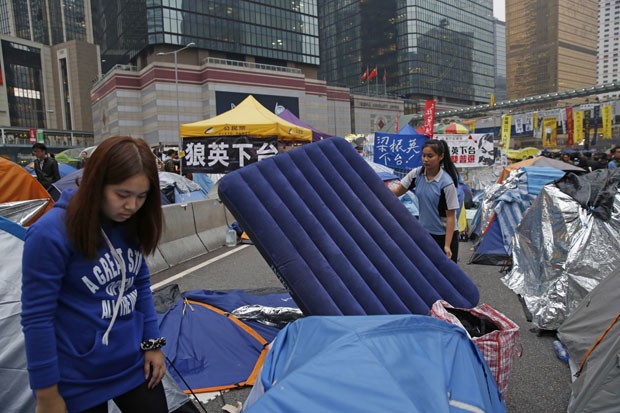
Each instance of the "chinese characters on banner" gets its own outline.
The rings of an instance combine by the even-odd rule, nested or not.
[[[601,108],[602,114],[602,121],[603,135],[603,139],[612,139],[612,130],[613,108],[611,105],[606,105]]]
[[[512,120],[512,115],[502,115],[501,137],[500,148],[507,151],[510,147],[511,130]]]
[[[422,146],[429,139],[425,137],[382,133],[376,133],[374,147],[374,162],[383,165],[393,168],[406,169],[411,169],[422,165]],[[472,167],[489,166],[494,164],[494,151],[493,134],[471,134],[467,135],[435,135],[434,138],[444,140],[448,143],[451,158],[457,167]]]
[[[424,116],[424,135],[431,137],[434,133],[434,125],[436,105],[436,100],[427,100],[426,102]]]
[[[579,145],[584,139],[583,123],[584,117],[584,112],[580,110],[573,112],[573,121],[574,143]]]
[[[571,107],[566,107],[566,113],[567,135],[567,145],[573,145],[574,143],[574,133],[573,112],[573,108]]]
[[[245,136],[228,136],[226,137],[211,137],[183,138],[183,150],[186,154],[182,159],[183,171],[195,173],[226,173],[278,154],[278,142],[276,136],[265,138],[257,138]]]
[[[489,166],[494,165],[495,159],[495,154],[493,138],[494,134],[470,134],[468,135],[435,135],[434,138],[446,141],[450,150],[450,155],[452,160],[456,167],[463,168]]]
[[[421,165],[422,146],[429,138],[421,135],[413,136],[383,133],[376,132],[374,142],[374,162],[391,168],[410,169]]]

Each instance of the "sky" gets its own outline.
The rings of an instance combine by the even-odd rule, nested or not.
[[[493,0],[494,17],[495,17],[500,20],[505,21],[505,0]]]

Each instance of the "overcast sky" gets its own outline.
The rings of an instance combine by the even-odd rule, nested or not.
[[[493,0],[494,16],[495,17],[500,20],[505,21],[505,0]]]

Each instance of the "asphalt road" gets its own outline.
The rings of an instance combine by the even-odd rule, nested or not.
[[[486,303],[507,316],[521,327],[520,341],[522,346],[522,355],[516,359],[509,381],[506,403],[508,412],[522,413],[541,412],[566,412],[570,395],[570,371],[568,365],[556,358],[552,348],[553,336],[530,331],[534,328],[526,319],[518,297],[499,281],[502,275],[500,267],[468,264],[472,246],[471,242],[460,242],[459,265],[479,287],[481,298],[479,303]],[[168,283],[177,283],[182,291],[197,289],[222,290],[237,289],[251,290],[264,289],[283,289],[282,285],[253,245],[241,245],[234,248],[224,248],[154,275],[152,281],[154,287],[162,286]],[[244,401],[250,389],[240,389],[223,393],[203,405],[208,412],[222,412],[221,408],[226,403],[234,405],[238,401]]]

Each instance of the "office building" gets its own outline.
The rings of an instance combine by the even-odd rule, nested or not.
[[[40,0],[14,0],[2,2],[0,6],[0,61],[2,68],[0,86],[0,140],[3,147],[2,154],[16,160],[30,157],[30,144],[37,140],[45,142],[54,153],[73,146],[87,146],[92,143],[92,112],[90,100],[90,88],[100,73],[98,48],[93,43],[92,21],[90,1]]]
[[[497,19],[495,19],[495,37],[494,35],[495,42],[495,88],[494,93],[496,102],[502,101],[507,98],[506,91],[506,26],[505,22]]]
[[[276,103],[287,108],[305,122],[327,133],[343,136],[357,127],[362,134],[376,130],[404,111],[402,100],[394,101],[381,96],[371,98],[351,95],[349,89],[317,79],[319,64],[319,35],[317,2],[289,0],[249,1],[131,1],[117,2],[93,0],[93,15],[99,16],[94,27],[95,37],[100,45],[105,75],[93,86],[92,95],[95,134],[98,140],[117,134],[128,134],[143,137],[152,145],[179,143],[179,125],[209,118],[222,113],[251,92],[261,103],[273,111]]]
[[[598,0],[506,0],[506,40],[507,94],[508,100],[592,86],[596,83]]]
[[[598,15],[598,40],[597,81],[597,85],[620,82],[620,64],[619,60],[620,48],[620,2],[613,0],[600,0]],[[600,98],[604,99],[620,97],[620,93],[616,92],[609,94],[601,95]]]
[[[101,45],[101,51],[104,62],[104,72],[115,64],[126,64],[132,61],[139,69],[149,63],[149,57],[160,51],[164,45],[181,47],[191,42],[201,51],[201,58],[211,57],[265,64],[295,67],[316,71],[319,61],[319,43],[316,1],[283,0],[257,1],[202,1],[198,0],[182,1],[178,0],[160,1],[127,0],[122,2],[111,2],[107,0],[93,0],[93,15],[98,16],[94,27],[96,42]]]
[[[339,2],[319,0],[319,15],[321,50],[321,64],[318,77],[330,83],[344,85],[359,93],[394,95],[416,100],[421,104],[427,99],[437,99],[439,109],[488,102],[494,90],[494,26],[492,0],[462,1],[458,2],[429,0],[407,1],[353,1]]]

